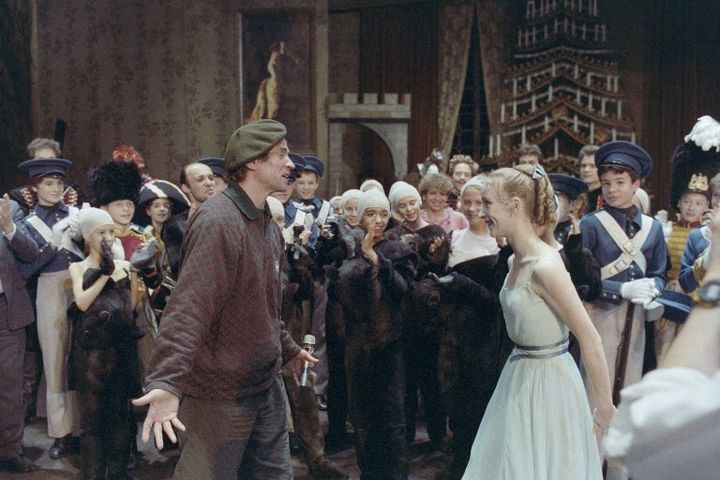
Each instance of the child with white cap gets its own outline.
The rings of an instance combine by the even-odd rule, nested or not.
[[[415,187],[403,181],[398,181],[393,184],[390,190],[389,197],[389,201],[393,212],[402,222],[400,226],[393,229],[395,233],[413,233],[430,224],[420,216],[420,212],[422,205],[422,200],[420,194]]]
[[[135,433],[134,418],[129,400],[141,393],[136,341],[140,336],[135,326],[131,296],[131,274],[129,261],[114,259],[111,248],[115,239],[113,218],[105,209],[85,208],[78,213],[78,222],[88,253],[87,258],[68,266],[75,301],[69,312],[74,324],[70,353],[71,382],[79,394],[83,432],[81,469],[83,478],[104,478],[107,469],[108,478],[126,478],[130,451],[128,447]]]
[[[85,248],[88,253],[87,257],[81,261],[72,263],[69,268],[70,277],[73,281],[73,274],[82,273],[89,268],[101,269],[100,262],[113,260],[117,266],[110,272],[110,264],[102,266],[109,271],[108,278],[102,278],[102,284],[97,288],[97,292],[83,292],[79,297],[74,289],[76,305],[83,311],[92,303],[104,284],[110,277],[116,269],[130,271],[130,265],[129,261],[115,258],[112,254],[106,259],[103,250],[106,243],[108,250],[112,248],[115,238],[114,222],[109,212],[103,209],[91,207],[80,209],[77,217],[79,229],[85,242]]]
[[[468,228],[457,230],[452,234],[450,258],[448,264],[449,269],[455,265],[474,258],[498,253],[499,249],[496,239],[490,234],[482,214],[483,207],[482,194],[482,180],[480,176],[474,176],[464,184],[460,192],[460,208],[470,224]]]
[[[286,238],[286,250],[281,262],[283,296],[281,318],[295,341],[300,345],[309,332],[305,312],[311,310],[311,300],[314,289],[312,273],[313,269],[313,261],[308,251],[307,245],[311,230],[305,230],[300,235],[300,245],[294,244],[293,227],[284,228],[285,211],[282,203],[276,197],[268,196],[266,202],[272,217]],[[285,386],[293,428],[292,438],[297,439],[311,475],[318,478],[337,479],[347,478],[346,474],[327,458],[314,390],[315,374],[308,376],[308,385],[302,385],[293,366],[286,364],[281,371]]]
[[[363,193],[358,202],[360,224],[364,234],[359,254],[340,266],[336,285],[346,324],[346,359],[350,414],[356,433],[356,446],[358,462],[363,478],[407,478],[407,461],[403,405],[404,389],[402,343],[404,310],[403,299],[414,276],[415,254],[404,242],[385,239],[384,232],[390,217],[390,203],[381,191],[373,189]]]
[[[361,190],[355,189],[350,189],[342,194],[340,202],[340,211],[345,219],[345,223],[350,227],[358,227],[360,220],[358,213],[358,204],[360,197],[363,193]]]
[[[419,393],[422,397],[428,435],[433,448],[441,448],[447,432],[445,408],[442,403],[437,372],[439,336],[433,328],[428,328],[432,323],[425,308],[413,300],[409,316],[413,319],[413,323],[405,328],[405,363],[406,391],[405,404],[406,438],[409,445],[415,441]],[[418,257],[417,279],[421,279],[429,272],[442,275],[447,265],[450,238],[440,226],[430,224],[420,217],[421,197],[417,189],[408,183],[400,181],[393,184],[390,190],[390,202],[393,213],[404,222],[386,232],[386,238],[398,238],[415,246]]]

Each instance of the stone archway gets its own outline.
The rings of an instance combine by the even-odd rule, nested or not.
[[[358,103],[358,93],[340,95],[330,94],[328,109],[329,132],[328,167],[327,179],[330,192],[357,186],[347,184],[348,172],[344,161],[344,138],[349,124],[359,125],[372,131],[383,141],[391,154],[394,171],[394,180],[402,179],[407,173],[408,139],[408,124],[410,117],[410,94],[383,94],[382,103],[378,103],[378,94],[363,94],[362,103]]]

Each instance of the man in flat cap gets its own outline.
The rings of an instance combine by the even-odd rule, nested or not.
[[[270,193],[285,189],[294,166],[288,155],[285,126],[275,120],[260,120],[240,127],[230,137],[225,156],[230,182],[227,189],[204,202],[190,219],[184,250],[183,266],[175,289],[167,305],[146,379],[146,395],[133,402],[137,405],[150,405],[143,429],[143,440],[147,441],[152,427],[157,447],[163,448],[162,430],[175,442],[175,429],[187,430],[174,479],[212,478],[216,479],[257,478],[292,479],[292,470],[286,422],[286,405],[280,372],[281,366],[289,361],[314,363],[316,359],[297,345],[284,329],[279,317],[281,304],[280,261],[284,248],[280,229],[272,218],[265,199]]]
[[[605,207],[582,218],[581,225],[584,246],[593,253],[601,268],[602,291],[598,300],[586,305],[592,321],[601,337],[613,387],[613,400],[618,403],[620,388],[639,382],[642,373],[645,345],[645,333],[646,307],[658,304],[652,300],[665,288],[667,248],[660,223],[656,220],[643,214],[633,203],[633,196],[640,184],[640,180],[648,176],[652,168],[652,159],[641,147],[625,141],[616,141],[602,145],[595,154]],[[623,473],[611,466],[607,478],[617,479],[623,478]],[[595,404],[593,391],[587,391],[592,408]]]

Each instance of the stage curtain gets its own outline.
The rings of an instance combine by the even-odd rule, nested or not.
[[[437,116],[438,96],[438,39],[439,7],[436,2],[412,3],[412,9],[405,4],[362,9],[358,14],[360,18],[359,38],[359,93],[411,93],[411,116],[408,126],[408,167],[411,172],[416,171],[415,164],[423,161],[438,144]],[[362,137],[362,161],[373,165],[362,165],[361,170],[380,176],[392,163],[392,156],[382,140],[375,134]],[[396,177],[383,181],[391,184]],[[399,172],[402,177],[407,172]]]
[[[24,0],[10,0],[5,2],[0,1],[0,193],[10,190],[26,180],[25,176],[18,171],[17,164],[26,159],[25,147],[32,137],[31,101],[31,66],[30,62],[31,34],[31,3]]]
[[[441,9],[440,15],[438,56],[439,64],[438,75],[439,79],[438,128],[442,150],[447,159],[450,152],[457,123],[459,110],[464,88],[466,76],[473,18],[475,6],[471,4],[446,4]]]
[[[684,136],[689,133],[697,118],[707,113],[720,121],[720,19],[720,3],[716,0],[700,0],[689,2],[678,2],[670,0],[655,0],[644,7],[651,13],[646,43],[651,46],[646,53],[644,75],[643,134],[638,142],[650,153],[654,161],[653,172],[648,181],[650,190],[654,195],[652,210],[675,208],[670,203],[670,176],[672,155],[677,145],[684,141]]]
[[[478,38],[487,107],[488,120],[491,134],[498,133],[500,129],[500,111],[503,98],[503,89],[508,70],[513,64],[512,56],[516,46],[514,41],[521,13],[522,4],[518,2],[509,2],[501,0],[478,0],[477,5]]]

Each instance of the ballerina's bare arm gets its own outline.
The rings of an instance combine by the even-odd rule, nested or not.
[[[592,387],[598,402],[598,411],[595,419],[597,424],[603,428],[607,427],[615,410],[612,403],[609,375],[603,349],[601,338],[591,321],[575,290],[569,275],[565,269],[560,257],[555,251],[553,256],[542,257],[536,262],[533,274],[533,287],[576,337],[581,349],[583,361],[589,376]]]

